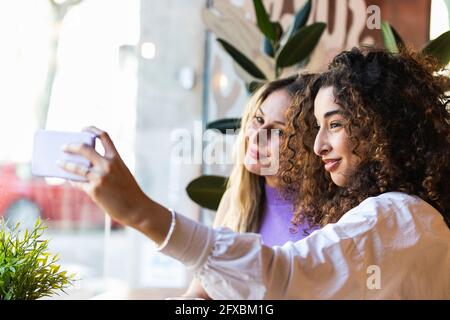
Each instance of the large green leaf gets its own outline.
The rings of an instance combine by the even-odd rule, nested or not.
[[[237,63],[247,72],[254,77],[258,79],[266,79],[266,77],[262,71],[248,58],[233,46],[224,40],[219,38],[217,40],[230,55],[235,61]]]
[[[277,34],[275,24],[270,21],[269,16],[262,2],[262,0],[253,0],[254,7],[257,23],[257,25],[263,34],[268,38],[274,42],[277,38]]]
[[[292,36],[282,48],[276,58],[276,65],[281,68],[291,66],[300,62],[304,59],[308,57],[314,49],[319,41],[326,27],[326,23],[315,23],[308,26],[304,27],[300,29]]]
[[[305,26],[308,19],[310,15],[312,4],[311,0],[308,0],[302,8],[297,12],[292,21],[282,41],[283,44],[287,42],[299,29]]]
[[[383,42],[385,47],[389,52],[394,53],[398,53],[399,51],[394,33],[390,25],[387,21],[382,21],[381,26],[381,33]]]
[[[427,44],[425,48],[423,49],[423,53],[431,55],[438,59],[439,63],[443,66],[446,66],[450,61],[450,30],[449,30]]]
[[[199,205],[205,208],[212,210],[217,210],[221,199],[226,189],[227,178],[222,176],[206,175],[195,179],[189,183],[186,189],[187,193],[192,200]]]
[[[241,120],[241,118],[231,118],[227,119],[222,119],[211,122],[207,124],[206,129],[215,129],[220,131],[221,133],[226,134],[228,129],[236,130],[240,128]]]

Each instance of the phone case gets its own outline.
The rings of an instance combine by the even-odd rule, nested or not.
[[[40,130],[35,133],[34,138],[32,158],[32,174],[36,176],[47,177],[54,177],[67,179],[77,181],[85,181],[87,180],[83,177],[69,173],[61,168],[57,163],[60,160],[76,163],[86,167],[92,166],[88,160],[81,156],[66,153],[61,149],[64,145],[72,143],[83,143],[95,147],[95,135],[88,132],[70,132],[54,131]]]

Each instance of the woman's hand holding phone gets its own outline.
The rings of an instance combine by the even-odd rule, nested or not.
[[[62,161],[59,167],[70,173],[85,178],[87,182],[74,182],[75,186],[85,191],[95,203],[107,212],[113,219],[137,229],[145,234],[157,243],[162,243],[169,229],[171,222],[171,215],[169,211],[146,196],[121,158],[108,134],[95,127],[89,127],[82,131],[93,133],[101,142],[105,150],[105,155],[101,155],[91,146],[84,144],[70,144],[64,147],[64,152],[74,155],[79,155],[86,159],[93,165],[88,168],[73,162]]]

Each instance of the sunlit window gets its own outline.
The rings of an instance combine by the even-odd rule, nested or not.
[[[105,289],[105,272],[119,281],[126,280],[125,263],[121,271],[107,267],[117,252],[107,251],[112,242],[121,244],[116,246],[117,250],[127,251],[128,242],[122,240],[127,232],[124,227],[112,221],[112,233],[104,233],[105,215],[84,193],[71,187],[69,183],[56,179],[47,179],[32,177],[30,169],[33,135],[36,129],[79,131],[86,126],[94,124],[109,131],[122,155],[132,170],[134,166],[134,142],[137,82],[136,78],[137,62],[134,48],[139,42],[139,0],[118,0],[74,1],[64,1],[6,0],[0,2],[0,37],[2,44],[0,55],[0,132],[2,138],[0,153],[0,215],[5,217],[10,224],[19,222],[25,227],[32,227],[35,219],[39,216],[44,219],[50,228],[47,233],[52,251],[60,254],[63,267],[77,274],[78,281],[73,294],[85,299]]]

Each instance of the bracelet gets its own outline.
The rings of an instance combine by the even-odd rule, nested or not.
[[[171,212],[172,219],[169,231],[164,240],[161,244],[156,246],[156,250],[159,251],[163,250],[167,245],[173,233],[175,227],[176,221],[176,214],[174,210],[169,208],[168,210]]]

